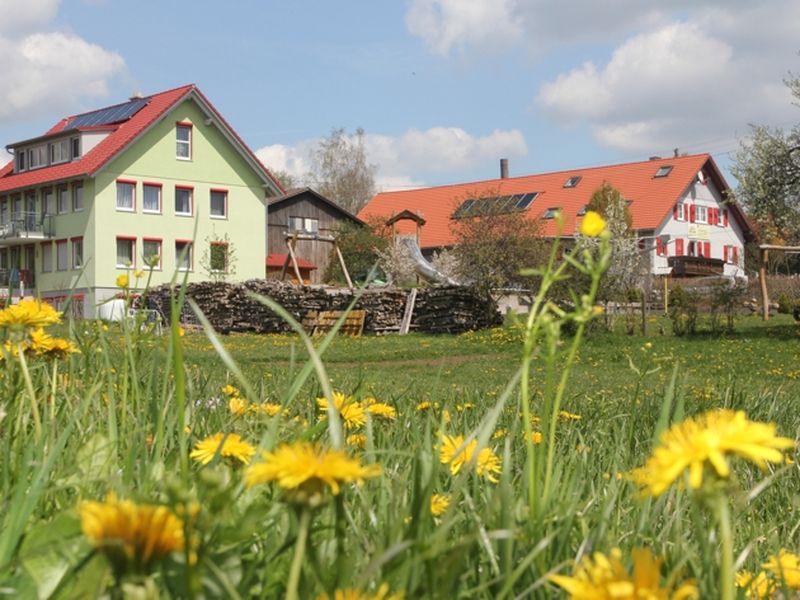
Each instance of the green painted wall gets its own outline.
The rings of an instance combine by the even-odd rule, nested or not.
[[[169,282],[176,268],[175,239],[195,240],[192,272],[189,281],[207,280],[209,276],[200,264],[207,240],[227,234],[234,248],[236,273],[228,280],[241,280],[265,276],[266,227],[265,190],[259,177],[225,138],[215,124],[205,124],[206,116],[191,98],[177,106],[155,126],[102,170],[95,180],[95,194],[92,213],[95,233],[92,248],[92,284],[100,288],[114,288],[116,277],[126,271],[116,267],[116,236],[136,237],[137,268],[143,268],[142,253],[142,237],[162,238],[162,269],[154,273],[152,285]],[[136,180],[136,205],[134,213],[116,210],[116,179]],[[162,183],[162,214],[149,214],[142,211],[143,182]],[[180,122],[192,122],[192,160],[176,159],[176,123]],[[175,214],[175,185],[193,186],[194,215],[190,217]],[[212,188],[228,189],[227,219],[210,218],[210,192]]]

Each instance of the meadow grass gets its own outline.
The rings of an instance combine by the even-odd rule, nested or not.
[[[626,474],[645,463],[662,430],[690,415],[721,407],[744,410],[751,420],[775,423],[780,434],[794,439],[798,431],[798,332],[791,320],[781,317],[765,324],[754,318],[740,318],[736,333],[721,337],[630,336],[593,330],[575,344],[545,320],[530,357],[523,359],[531,322],[456,336],[329,337],[310,346],[301,335],[215,335],[211,330],[182,333],[176,325],[162,337],[132,326],[75,320],[55,330],[75,341],[81,352],[56,360],[32,357],[25,364],[6,353],[0,381],[3,397],[0,480],[3,508],[0,536],[0,593],[23,598],[159,597],[314,598],[351,588],[370,598],[389,598],[389,593],[404,593],[407,598],[548,598],[564,596],[548,578],[555,573],[569,574],[579,557],[620,548],[627,566],[631,549],[645,546],[664,559],[661,579],[694,580],[701,598],[721,598],[719,529],[715,515],[697,495],[676,485],[658,497],[645,498]],[[365,477],[362,485],[343,485],[339,494],[316,490],[319,506],[299,501],[277,483],[245,486],[242,461],[222,456],[222,446],[207,466],[188,457],[200,441],[218,432],[237,435],[254,446],[272,452],[283,443],[313,441],[329,449],[341,444],[364,465],[380,465],[381,476]],[[790,461],[762,471],[741,460],[723,487],[733,515],[732,538],[737,567],[754,570],[782,548],[798,551],[799,468]],[[184,546],[147,566],[114,556],[119,547],[97,548],[81,529],[80,503],[103,500],[109,492],[138,503],[164,505],[182,519]],[[465,437],[496,456],[495,483],[467,460],[456,474],[441,458],[442,435]],[[347,427],[344,411],[320,410],[316,399],[336,390],[368,408],[372,398],[397,410],[394,419],[367,414],[362,426]],[[437,493],[450,500],[444,513],[431,514],[431,497]],[[42,433],[38,434],[32,420],[32,403],[40,413]],[[253,408],[231,411],[232,397]],[[523,390],[519,379],[527,362],[530,375]],[[565,384],[561,378],[574,350],[574,361]],[[659,332],[660,318],[654,317],[650,331]],[[525,430],[541,436],[527,443]]]

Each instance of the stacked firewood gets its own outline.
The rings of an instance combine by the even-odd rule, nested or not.
[[[237,332],[270,333],[289,332],[291,328],[285,320],[257,300],[253,295],[268,297],[279,304],[299,322],[308,321],[309,313],[347,310],[356,295],[360,294],[353,308],[366,311],[363,333],[382,334],[398,332],[409,295],[409,291],[395,288],[377,288],[356,292],[343,288],[301,287],[276,280],[249,280],[239,284],[208,282],[188,284],[185,296],[196,304],[214,328],[221,333]],[[460,286],[423,288],[418,291],[411,323],[411,330],[429,333],[459,333],[469,330],[486,328],[499,324],[501,318],[494,301],[477,293],[474,289]],[[160,286],[149,291],[145,300],[147,308],[158,310],[169,323],[171,293],[168,286]],[[181,310],[181,323],[198,323],[195,315],[187,302]]]

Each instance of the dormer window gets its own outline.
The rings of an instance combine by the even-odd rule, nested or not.
[[[44,144],[37,146],[32,148],[28,151],[29,155],[29,168],[32,169],[42,167],[47,165],[47,146]]]
[[[79,158],[81,155],[81,142],[80,137],[75,137],[71,139],[71,157],[73,160]]]
[[[70,139],[63,139],[50,144],[50,163],[54,164],[70,161]]]
[[[656,173],[654,177],[657,178],[665,177],[669,175],[669,174],[673,168],[671,165],[664,165],[659,168]]]
[[[15,154],[16,160],[16,168],[17,172],[26,170],[26,154],[25,150],[17,149]]]
[[[563,186],[565,188],[572,188],[576,187],[579,182],[581,181],[582,177],[580,176],[573,176],[566,180],[566,181]]]

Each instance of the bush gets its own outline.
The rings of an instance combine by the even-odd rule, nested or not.
[[[679,336],[687,334],[694,335],[697,330],[697,322],[699,303],[699,295],[694,291],[688,291],[680,286],[677,286],[670,291],[669,304],[669,317],[671,321],[674,335]]]

